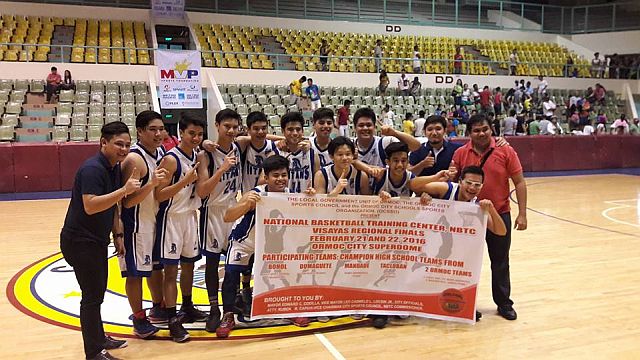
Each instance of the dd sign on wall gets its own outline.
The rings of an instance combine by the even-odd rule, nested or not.
[[[200,55],[199,51],[182,51],[158,50],[155,52],[159,75],[159,88],[160,106],[164,109],[171,109],[194,108],[200,109],[203,107],[202,100]]]

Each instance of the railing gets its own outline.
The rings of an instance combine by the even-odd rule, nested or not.
[[[34,53],[40,47],[48,47],[52,50],[60,49],[60,63],[71,63],[65,60],[65,54],[70,56],[73,48],[92,49],[96,54],[94,64],[104,63],[99,60],[99,50],[123,50],[124,58],[122,63],[107,62],[111,64],[131,65],[131,52],[144,50],[148,52],[151,65],[153,61],[153,52],[158,48],[138,48],[93,46],[65,45],[34,44],[0,43],[0,46],[19,47],[23,50],[18,50],[18,62],[37,62],[27,49],[35,49]],[[218,58],[224,58],[226,54],[244,57],[248,60],[248,69],[254,68],[250,60],[266,56],[272,63],[275,69],[284,69],[288,66],[295,69],[296,63],[292,62],[292,58],[298,58],[306,63],[312,62],[318,66],[317,71],[324,71],[320,66],[319,55],[299,54],[289,54],[258,52],[208,51],[202,50],[201,54],[213,59]],[[384,69],[384,63],[394,61],[398,63],[404,68],[406,64],[413,65],[413,59],[401,57],[347,56],[336,56],[332,55],[327,58],[327,71],[331,70],[330,63],[337,61],[348,67],[346,72],[370,72],[368,71],[359,71],[360,60],[369,60],[375,64],[378,60]],[[467,75],[472,74],[471,65],[483,65],[473,75],[490,75],[502,72],[507,76],[509,69],[509,61],[485,60],[458,60],[463,65],[460,74]],[[574,69],[582,70],[580,77],[587,71],[591,71],[591,65],[582,64],[568,65],[564,63],[521,62],[517,65],[528,66],[536,66],[543,73],[562,69],[560,76],[571,77]],[[454,59],[420,59],[421,73],[456,74],[453,67]],[[589,74],[595,77],[604,77],[618,79],[639,79],[640,65],[632,67],[606,67],[601,74]],[[443,67],[443,71],[435,72],[427,72],[427,65]],[[616,69],[613,75],[606,71]],[[391,69],[385,69],[390,73],[396,72]],[[74,63],[87,63],[83,57],[83,61]],[[21,52],[25,60],[20,60]],[[218,67],[214,63],[212,67]],[[526,74],[518,74],[523,77]],[[337,68],[335,72],[340,72]]]
[[[640,10],[637,1],[621,2],[597,5],[571,6],[559,6],[496,0],[449,0],[445,1],[427,0],[240,0],[185,0],[185,10],[192,11],[222,13],[258,16],[270,16],[301,19],[318,19],[390,24],[430,25],[498,29],[513,29],[565,34],[572,34],[640,29],[640,24],[637,20]],[[149,8],[149,0],[118,0],[110,2],[91,0],[30,0],[35,2],[118,7]]]
[[[71,58],[73,49],[83,49],[86,55],[86,50],[95,50],[95,64],[102,63],[99,58],[99,50],[122,50],[124,53],[124,62],[115,64],[123,64],[132,65],[131,59],[132,51],[136,58],[136,63],[138,63],[139,56],[136,52],[141,51],[147,51],[149,58],[149,65],[153,63],[153,55],[152,51],[157,50],[157,48],[139,48],[108,46],[110,47],[94,45],[96,46],[66,45],[38,44],[16,43],[4,43],[0,42],[0,46],[7,46],[11,52],[11,47],[17,47],[22,49],[16,49],[18,52],[18,58],[17,62],[38,62],[34,58],[38,48],[45,47],[50,48],[49,55],[55,49],[60,49],[60,63],[86,63],[84,55],[82,61],[77,62],[73,62]],[[113,54],[110,53],[110,61],[106,63],[113,63]],[[25,56],[25,60],[20,60],[20,56]],[[65,56],[69,56],[69,61],[65,61]],[[7,50],[5,50],[4,56],[6,60]],[[34,49],[34,51],[30,53],[29,49]],[[50,62],[47,55],[47,62]]]

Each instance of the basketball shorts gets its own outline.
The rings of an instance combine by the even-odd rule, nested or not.
[[[229,266],[234,269],[238,271],[243,271],[248,269],[251,267],[252,263],[251,259],[253,258],[255,251],[255,240],[250,237],[240,241],[231,241],[229,244],[229,249],[226,256],[226,267]]]
[[[180,262],[186,262],[191,263],[195,262],[201,258],[199,247],[198,224],[196,211],[182,213],[170,213],[166,218],[165,223],[157,237],[160,242],[160,263],[168,265],[176,265]]]
[[[228,249],[228,239],[234,224],[233,222],[224,222],[224,215],[229,206],[208,206],[201,212],[200,221],[200,245],[203,255],[208,256],[212,256],[223,253]]]
[[[153,256],[152,256],[155,239],[154,234],[135,233],[131,234],[125,233],[124,241],[125,251],[125,257],[118,257],[119,265],[121,271],[122,277],[149,277],[153,268]]]

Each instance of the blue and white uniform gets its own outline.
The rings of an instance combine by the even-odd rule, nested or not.
[[[311,146],[311,147],[318,155],[320,163],[320,167],[322,168],[329,165],[333,164],[333,161],[328,151],[328,145],[326,149],[322,149],[318,146],[317,142],[317,138],[318,137],[314,136],[309,138]]]
[[[380,191],[385,191],[389,193],[392,197],[410,197],[414,194],[409,188],[409,182],[416,177],[412,172],[406,170],[400,183],[394,184],[390,177],[390,172],[389,168],[386,168],[383,176],[380,181],[376,181],[375,184],[374,193],[378,195]]]
[[[181,262],[195,262],[200,258],[197,214],[197,210],[200,206],[201,201],[195,191],[195,182],[181,189],[176,195],[160,204],[156,223],[156,241],[159,247],[161,263],[175,265]],[[191,154],[185,154],[178,146],[168,151],[165,156],[173,156],[178,164],[171,180],[171,185],[176,184],[196,165],[196,154],[193,150]]]
[[[459,183],[449,181],[448,184],[448,189],[442,199],[445,200],[451,200],[458,201],[459,195]],[[478,201],[477,197],[474,198],[469,201],[476,204]]]
[[[224,222],[224,215],[227,209],[237,203],[237,195],[242,185],[242,167],[240,161],[237,164],[225,172],[218,183],[207,197],[203,199],[200,216],[200,244],[202,251],[205,256],[212,256],[226,251],[227,247],[227,240],[233,224]],[[208,168],[209,176],[212,176],[224,163],[226,157],[232,154],[239,160],[241,159],[239,147],[236,143],[232,143],[230,150],[226,152],[219,147],[212,152],[205,151],[205,154],[208,158],[209,164]]]
[[[153,268],[153,261],[160,260],[154,257],[154,248],[156,225],[156,216],[158,209],[158,205],[153,190],[138,204],[130,208],[123,207],[121,217],[124,227],[124,244],[126,252],[124,257],[118,257],[121,273],[123,277],[131,276],[134,277],[149,277]],[[140,179],[141,187],[145,186],[150,180],[157,167],[160,160],[164,154],[164,147],[157,148],[154,153],[150,153],[138,143],[130,147],[130,153],[134,153],[141,156],[146,166],[146,175]]]
[[[242,167],[243,171],[242,176],[242,192],[245,193],[257,186],[262,169],[262,162],[268,157],[275,154],[280,154],[275,144],[272,140],[266,140],[266,141],[263,147],[259,149],[256,148],[250,143],[242,155]]]
[[[255,252],[255,224],[256,212],[254,208],[248,212],[235,222],[229,238],[229,248],[226,257],[226,266],[229,266],[236,270],[241,272],[247,270],[250,264],[250,260],[253,256]],[[261,185],[251,190],[260,193],[264,193],[268,192],[267,185]],[[285,187],[285,193],[290,192]]]
[[[386,167],[386,155],[384,150],[390,143],[399,141],[397,138],[389,136],[380,137],[375,135],[372,141],[368,148],[362,148],[358,143],[357,138],[353,139],[355,145],[358,152],[358,160],[359,160],[366,164],[383,168]],[[369,185],[372,190],[375,186],[375,177],[369,177]]]
[[[361,194],[361,190],[360,186],[362,174],[362,171],[357,170],[352,166],[350,166],[349,172],[347,175],[346,179],[348,179],[348,185],[342,190],[341,194],[350,195],[357,195]],[[327,194],[331,192],[338,185],[339,179],[341,174],[336,174],[334,164],[321,168],[321,172],[325,180],[325,193]]]
[[[289,172],[289,192],[294,193],[301,193],[313,186],[313,170],[315,167],[315,153],[313,149],[306,151],[302,149],[292,153],[288,152],[282,152],[281,155],[285,157],[290,161]]]

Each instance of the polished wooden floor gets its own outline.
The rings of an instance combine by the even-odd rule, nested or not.
[[[380,330],[367,327],[324,333],[329,343],[325,347],[320,336],[309,335],[286,338],[224,341],[195,341],[185,344],[175,344],[169,341],[150,341],[130,340],[129,348],[113,351],[114,355],[127,359],[228,358],[255,359],[425,359],[429,358],[462,359],[531,359],[636,359],[640,358],[640,209],[640,177],[625,175],[594,175],[527,179],[529,188],[529,230],[514,234],[511,255],[512,296],[519,319],[510,323],[497,316],[491,297],[487,255],[477,306],[485,315],[475,327],[438,321],[412,320]],[[58,236],[68,200],[0,202],[0,237],[2,253],[0,264],[0,282],[4,289],[12,276],[30,263],[58,251]],[[0,359],[83,359],[80,333],[47,324],[27,316],[15,309],[4,295],[0,298],[1,340]]]

